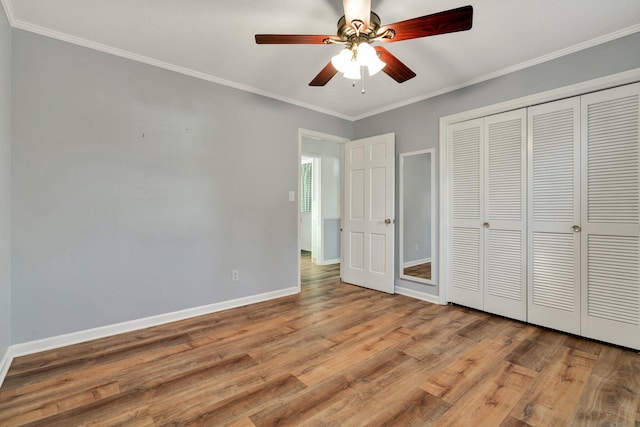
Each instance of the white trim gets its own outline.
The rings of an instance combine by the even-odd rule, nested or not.
[[[13,354],[12,349],[10,346],[6,351],[3,357],[0,361],[0,387],[1,387],[8,372],[11,364],[13,360]]]
[[[446,268],[447,260],[447,240],[446,231],[449,227],[449,214],[448,205],[449,195],[447,185],[449,179],[448,175],[449,170],[447,166],[449,153],[447,141],[447,134],[449,126],[455,123],[479,118],[516,109],[532,106],[565,98],[582,95],[593,92],[640,81],[640,67],[630,70],[531,95],[439,118],[439,127],[440,174],[439,178],[440,192],[440,201],[439,258],[439,296],[440,304],[447,304],[447,288],[448,280]]]
[[[13,358],[11,346],[9,346],[0,360],[0,387],[1,387],[11,365]],[[13,27],[15,22],[14,15],[11,3],[9,0],[0,0],[1,5],[7,18],[7,20],[10,26]]]
[[[439,175],[438,179],[439,189],[439,234],[438,238],[439,272],[438,292],[439,304],[443,305],[447,303],[447,286],[448,280],[446,266],[448,259],[446,248],[445,239],[447,234],[445,231],[449,226],[448,213],[449,215],[448,202],[448,194],[445,183],[449,180],[447,178],[448,170],[448,153],[446,149],[446,137],[448,130],[448,123],[445,124],[441,117],[439,125]]]
[[[398,294],[406,296],[424,301],[435,304],[440,304],[438,296],[417,291],[402,287],[396,286],[395,291]]]
[[[10,347],[11,357],[17,357],[97,339],[147,328],[190,318],[257,303],[296,294],[299,290],[295,287],[284,289],[236,299],[154,316],[134,320],[100,327],[13,345]]]
[[[420,259],[408,262],[403,264],[403,267],[406,268],[415,266],[431,262],[431,258],[423,258],[425,259]]]
[[[9,23],[11,27],[15,27],[15,25],[16,21],[14,17],[14,13],[12,5],[12,2],[9,0],[0,0],[0,2],[2,5],[5,12],[5,14]]]
[[[329,265],[336,264],[340,263],[340,259],[333,259],[329,260],[322,260],[322,262],[320,263],[317,264],[319,265]]]
[[[311,261],[317,264],[321,264],[323,259],[324,251],[323,239],[324,235],[324,223],[322,220],[322,172],[323,157],[320,155],[313,157],[312,170],[312,197],[311,220]]]

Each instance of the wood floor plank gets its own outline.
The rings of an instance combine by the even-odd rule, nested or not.
[[[517,347],[505,359],[506,361],[540,372],[547,367],[551,360],[560,356],[563,350],[560,346],[566,337],[559,332],[538,328],[534,333]]]
[[[490,372],[496,370],[496,366],[500,363],[507,353],[511,351],[514,342],[507,338],[501,340],[495,339],[486,339],[479,342],[459,357],[451,364],[440,370],[421,385],[422,389],[447,402],[453,404],[468,392],[467,391],[486,379]]]
[[[403,271],[404,275],[416,277],[428,280],[431,280],[431,262],[427,262],[419,265],[409,267],[405,267]]]
[[[187,343],[191,340],[187,334],[180,334],[180,335],[163,339],[156,339],[152,341],[141,344],[135,344],[124,347],[120,347],[117,351],[109,350],[96,353],[86,353],[73,359],[67,359],[66,361],[57,363],[47,363],[46,365],[32,368],[27,370],[12,370],[7,377],[7,389],[11,389],[16,381],[21,385],[39,382],[68,373],[76,372],[94,366],[106,364],[121,360],[125,360],[136,356],[140,354],[154,351],[156,349],[162,349]]]
[[[175,396],[159,401],[150,407],[154,416],[154,422],[159,426],[180,425],[216,425],[220,426],[232,424],[245,418],[247,413],[259,410],[270,402],[276,400],[284,400],[305,389],[305,385],[292,375],[286,374],[251,389],[244,390],[225,399],[217,401],[208,398],[208,394],[203,395],[201,400],[194,398],[190,395],[185,401],[185,403],[178,408],[170,404]]]
[[[308,385],[314,385],[338,373],[345,371],[358,364],[393,346],[399,342],[408,338],[407,334],[397,330],[391,332],[381,336],[373,337],[352,348],[347,352],[335,352],[329,357],[322,360],[318,363],[310,366],[303,365],[298,368],[294,368],[292,372],[304,383]]]
[[[500,427],[534,427],[529,424],[518,419],[510,416],[508,416],[500,425]]]
[[[353,398],[353,390],[357,384],[370,383],[404,363],[410,363],[412,359],[403,354],[392,349],[386,349],[374,355],[360,364],[354,364],[349,373],[332,375],[320,383],[306,389],[287,402],[278,402],[267,408],[249,417],[256,426],[289,425],[298,425],[307,422],[315,416],[320,414],[324,417],[325,411],[344,398]]]
[[[482,424],[487,426],[500,425],[506,419],[513,407],[522,397],[536,377],[537,373],[527,368],[507,362],[502,362],[498,370],[487,377],[485,382],[472,389],[474,393],[468,393],[463,397],[437,421],[439,426],[466,426],[477,425],[480,419]]]
[[[95,366],[75,372],[62,374],[53,378],[34,383],[25,382],[24,386],[19,386],[5,390],[4,385],[0,390],[0,420],[5,408],[9,408],[13,406],[28,405],[35,401],[46,401],[50,399],[57,399],[65,395],[74,394],[85,388],[90,388],[100,384],[96,379],[101,378],[111,381],[117,375],[127,378],[136,374],[139,370],[140,365],[145,364],[156,367],[162,365],[162,361],[170,357],[179,357],[183,352],[193,348],[187,345],[178,347],[168,347],[150,354],[140,355],[130,359],[119,360],[107,365]]]
[[[303,269],[309,273],[299,294],[14,359],[0,392],[0,426],[129,426],[191,425],[247,427],[268,425],[349,426],[445,426],[449,425],[523,427],[546,425],[640,426],[640,357],[639,353],[457,306],[439,306],[399,295],[390,295],[343,283],[338,279],[339,266],[315,266],[303,258]]]
[[[395,416],[400,416],[402,411],[411,410],[411,414],[406,414],[406,420],[414,419],[425,414],[426,411],[435,410],[431,415],[443,412],[450,406],[439,399],[430,399],[423,394],[417,393],[424,398],[419,400],[414,392],[417,390],[416,385],[420,379],[425,379],[433,372],[433,366],[423,361],[410,357],[407,360],[381,375],[371,381],[360,382],[355,385],[353,394],[361,398],[356,402],[351,402],[350,397],[345,397],[322,414],[322,420],[326,419],[331,424],[338,424],[345,419],[352,419],[357,420],[363,425],[379,425],[389,421]],[[362,407],[368,407],[365,412]],[[332,410],[337,407],[339,411]]]
[[[107,397],[111,397],[116,395],[121,391],[117,382],[112,382],[107,384],[101,385],[72,394],[61,398],[57,396],[31,402],[31,404],[16,406],[12,408],[3,408],[2,413],[3,423],[14,425],[28,424],[57,414],[69,410],[84,406],[90,403]]]
[[[469,317],[460,310],[447,316],[441,316],[430,322],[425,323],[421,325],[415,325],[415,333],[410,341],[403,345],[402,351],[415,358],[422,360],[429,359],[433,360],[439,357],[439,355],[449,351],[459,343],[471,343],[475,341],[461,336],[455,333],[471,322],[475,321],[476,317]]]
[[[513,417],[532,425],[550,426],[565,425],[571,416],[597,360],[597,356],[565,347],[562,357],[546,369],[540,376],[540,380],[535,386],[514,408],[511,413]]]
[[[451,407],[448,403],[428,393],[421,389],[415,389],[406,392],[392,404],[384,410],[384,414],[369,422],[363,425],[370,427],[387,426],[419,426],[424,427],[437,425],[437,420]]]
[[[630,420],[637,418],[638,408],[640,400],[640,355],[635,352],[608,346],[602,350],[590,377],[567,425],[599,426],[604,425],[633,425]]]

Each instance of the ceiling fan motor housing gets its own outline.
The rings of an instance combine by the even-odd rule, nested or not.
[[[341,17],[337,24],[338,30],[337,34],[341,41],[348,45],[349,47],[357,45],[363,42],[370,43],[377,37],[381,22],[379,17],[375,12],[371,12],[369,25],[367,29],[361,32],[358,23],[362,24],[362,21],[353,21],[347,24],[345,16]]]

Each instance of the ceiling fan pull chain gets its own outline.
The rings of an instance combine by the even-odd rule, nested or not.
[[[361,94],[363,94],[363,96],[366,92],[365,83],[366,74],[366,70],[363,69],[362,72],[361,87]]]

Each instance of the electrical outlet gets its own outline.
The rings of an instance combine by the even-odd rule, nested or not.
[[[417,242],[415,245],[415,250],[418,251],[419,249],[419,245]]]
[[[232,281],[239,281],[239,271],[237,270],[232,270],[231,274],[232,278]]]

